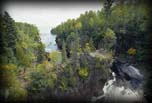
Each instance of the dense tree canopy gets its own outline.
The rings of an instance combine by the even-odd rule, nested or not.
[[[137,5],[136,3],[132,3],[131,1],[121,2],[122,1],[113,3],[113,0],[109,0],[108,2],[105,2],[105,7],[101,10],[96,12],[92,11],[86,11],[85,14],[81,14],[79,18],[75,19],[70,19],[65,22],[64,22],[53,29],[52,28],[52,33],[57,35],[57,39],[56,40],[60,48],[61,46],[62,48],[62,44],[60,41],[64,40],[69,51],[69,46],[72,44],[68,42],[70,41],[74,41],[72,39],[72,35],[77,34],[79,35],[80,39],[80,47],[84,48],[86,43],[88,43],[90,39],[92,39],[94,47],[96,47],[96,49],[104,48],[104,45],[109,45],[109,39],[115,39],[117,43],[117,44],[114,43],[116,42],[112,40],[114,44],[112,48],[116,48],[116,54],[126,54],[128,49],[131,48],[136,48],[137,50],[137,55],[141,55],[136,57],[139,60],[145,60],[144,58],[146,50],[145,49],[146,44],[148,35],[150,35],[150,32],[148,32],[147,28],[149,20],[149,16],[148,7],[143,3]],[[127,43],[125,42],[129,42],[129,44]],[[115,37],[112,36],[117,36]]]
[[[41,41],[40,40],[39,32],[36,26],[30,24],[24,23],[15,22],[6,11],[4,13],[0,15],[0,61],[0,75],[1,81],[0,79],[0,84],[2,84],[0,87],[0,98],[2,99],[4,98],[10,100],[25,100],[27,96],[27,91],[22,86],[21,82],[19,78],[20,72],[18,71],[24,71],[25,74],[25,68],[32,67],[34,63],[32,65],[32,62],[40,62],[43,60],[44,60],[44,47]]]
[[[0,88],[0,98],[15,100],[39,99],[43,99],[50,98],[52,96],[58,97],[62,97],[74,95],[73,97],[79,96],[84,98],[84,96],[90,98],[97,95],[100,95],[103,90],[102,86],[104,85],[110,76],[113,61],[117,58],[126,60],[128,64],[130,63],[137,66],[141,67],[143,71],[149,68],[147,64],[151,62],[149,46],[151,42],[151,36],[150,25],[148,24],[150,19],[149,14],[149,10],[148,6],[143,3],[143,0],[139,0],[141,2],[137,2],[138,0],[106,0],[102,9],[97,11],[87,11],[76,19],[69,19],[51,30],[52,34],[56,35],[56,42],[58,46],[59,50],[48,53],[44,51],[45,46],[41,41],[38,28],[35,25],[26,23],[19,22],[15,22],[6,11],[0,15],[0,74],[0,78],[3,78],[0,82],[2,85]],[[147,89],[148,92],[152,82],[148,82]]]
[[[69,58],[74,58],[74,62],[75,66],[72,68],[76,68],[76,64],[80,64],[77,68],[79,69],[78,73],[80,77],[86,77],[90,74],[87,67],[88,65],[85,59],[83,62],[84,63],[80,63],[78,54],[85,53],[91,54],[94,50],[100,50],[105,51],[110,54],[114,54],[113,56],[120,59],[124,59],[129,63],[136,65],[142,68],[143,71],[151,71],[149,66],[147,66],[151,64],[151,48],[150,50],[151,45],[150,40],[151,42],[151,33],[150,29],[151,25],[150,12],[149,6],[143,1],[145,0],[106,0],[103,8],[97,12],[93,11],[87,11],[83,14],[82,14],[76,19],[70,19],[65,22],[62,23],[56,27],[51,30],[52,34],[57,35],[56,41],[58,45],[59,48],[62,49],[63,45],[61,41],[64,41],[64,50],[67,50],[67,54]],[[105,65],[101,65],[100,62],[96,62],[96,67],[99,68],[103,67],[103,69]],[[148,86],[147,84],[146,93],[150,92],[149,91],[149,87],[151,84],[151,82],[147,82]],[[105,56],[99,56],[98,54],[99,60],[104,58],[99,58]],[[72,49],[73,50],[74,50],[73,54],[71,54]]]

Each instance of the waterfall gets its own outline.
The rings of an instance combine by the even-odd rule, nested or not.
[[[53,51],[57,50],[57,45],[55,40],[56,38],[56,36],[49,33],[43,33],[40,35],[42,43],[45,44],[45,51],[49,53]]]
[[[114,82],[116,82],[116,76],[114,72],[112,72],[113,79],[109,80],[105,83],[105,85],[103,89],[104,94],[107,98],[111,98],[112,100],[116,100],[131,101],[137,101],[141,100],[142,96],[142,90],[138,89],[137,90],[132,88],[129,83],[130,82],[124,81],[121,82],[126,82],[124,86],[115,85]]]
[[[129,102],[132,101],[130,102],[138,101],[142,101],[143,93],[142,89],[134,89],[130,86],[129,82],[123,81],[121,82],[125,82],[127,83],[123,86],[119,86],[116,82],[117,82],[116,77],[116,75],[113,71],[112,73],[112,79],[108,80],[105,84],[103,88],[103,92],[104,94],[100,96],[96,97],[93,97],[92,100],[94,102],[100,99],[105,98],[105,100],[120,101],[125,101]]]

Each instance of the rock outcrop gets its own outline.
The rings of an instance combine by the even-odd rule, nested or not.
[[[85,101],[89,100],[90,101],[93,95],[94,96],[98,96],[103,94],[103,87],[105,83],[108,79],[111,74],[110,68],[112,64],[112,59],[111,59],[108,57],[105,56],[108,54],[104,54],[104,55],[100,53],[100,55],[98,54],[97,56],[96,53],[89,54],[90,53],[81,53],[80,56],[79,60],[80,68],[80,70],[82,66],[83,68],[83,64],[87,63],[86,67],[84,67],[88,69],[88,75],[85,79],[79,76],[78,71],[79,70],[75,70],[74,73],[74,78],[76,78],[76,85],[74,86],[68,86],[66,90],[65,91],[61,91],[59,88],[55,90],[55,93],[53,95],[56,97],[69,99],[72,98],[78,100],[84,99]],[[61,72],[62,73],[59,73],[61,79],[65,74]],[[94,55],[92,54],[96,54]]]
[[[134,88],[136,88],[140,85],[143,80],[143,76],[139,71],[138,69],[133,66],[126,63],[122,63],[121,61],[117,60],[113,63],[112,69],[116,74],[118,79],[122,78],[121,79],[129,80]]]
[[[119,60],[115,60],[113,63],[112,68],[111,68],[113,72],[112,73],[111,78],[108,80],[107,81],[104,86],[103,89],[104,94],[96,97],[92,97],[92,101],[95,102],[101,101],[104,102],[109,103],[113,102],[127,103],[143,102],[143,91],[142,86],[143,76],[139,71],[138,69],[133,66]]]

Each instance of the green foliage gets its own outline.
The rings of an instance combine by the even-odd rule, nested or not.
[[[5,11],[3,15],[0,15],[0,35],[1,33],[0,40],[0,55],[2,58],[1,57],[0,61],[2,64],[12,63],[16,63],[15,50],[17,38],[16,32],[15,23],[13,19],[11,18],[7,12],[6,13]]]
[[[7,65],[2,65],[0,66],[1,72],[0,70],[1,85],[1,89],[3,90],[0,90],[2,96],[3,95],[6,99],[11,100],[25,100],[27,96],[27,93],[25,89],[21,87],[21,83],[17,77],[16,74],[16,72],[15,72],[17,68],[17,66],[13,64],[5,64]]]
[[[67,78],[63,77],[64,78],[61,78],[59,89],[60,87],[61,91],[66,91],[68,86],[68,82]]]
[[[115,40],[116,39],[114,31],[108,28],[104,34],[104,38],[108,40],[113,40],[114,39]]]
[[[46,60],[41,63],[37,64],[36,68],[36,72],[37,71],[42,73],[48,71],[52,71],[53,69],[53,64],[52,64]]]
[[[104,6],[104,10],[107,17],[111,12],[111,8],[113,4],[114,0],[105,0]]]
[[[77,34],[76,33],[76,37],[74,41],[73,42],[73,46],[71,48],[71,61],[73,64],[73,68],[78,69],[80,68],[79,59],[80,57],[78,51],[79,53],[80,47],[80,40]]]
[[[143,56],[143,55],[140,51],[142,52],[145,51],[144,46],[146,43],[148,35],[150,35],[147,30],[148,23],[149,19],[148,14],[148,9],[146,5],[142,4],[140,4],[137,6],[133,4],[121,4],[123,5],[119,5],[115,6],[111,14],[112,17],[116,17],[114,18],[110,18],[112,19],[111,23],[113,26],[113,30],[114,28],[115,33],[117,33],[117,42],[119,42],[119,48],[116,49],[116,51],[121,51],[121,53],[125,54],[127,50],[131,47],[134,47],[140,52],[137,53],[142,54],[142,55],[138,56],[137,55],[137,59]],[[129,41],[129,46],[128,44]],[[145,60],[144,58],[143,60]]]
[[[95,50],[100,44],[101,39],[103,38],[104,34],[102,29],[105,29],[105,27],[104,27],[106,19],[105,20],[104,14],[101,13],[103,12],[98,12],[88,11],[90,12],[85,12],[85,14],[81,14],[79,18],[75,20],[69,20],[66,22],[65,22],[53,29],[52,28],[52,33],[57,35],[57,40],[58,42],[65,41],[67,45],[67,49],[68,51],[72,51],[71,49],[75,43],[73,42],[78,38],[80,42],[79,43],[80,46],[78,47],[85,48],[86,46],[86,42],[87,43],[89,43],[89,46],[87,46],[88,48],[90,45],[89,51],[87,52]],[[79,24],[81,25],[79,29],[77,28],[75,28],[75,23]],[[113,35],[111,31],[113,30],[111,30],[109,36],[112,35]],[[67,29],[65,29],[66,26],[70,27]],[[108,32],[109,34],[109,29],[105,32]],[[112,39],[114,38],[109,38]],[[74,28],[76,29],[73,29]],[[107,33],[106,34],[107,36]]]
[[[60,75],[58,78],[59,85],[59,89],[63,92],[65,92],[68,88],[75,87],[77,83],[75,75],[76,70],[75,72],[75,70],[72,66],[71,64],[67,64],[61,69],[63,69],[62,73],[58,75]]]
[[[77,30],[81,29],[82,25],[82,23],[80,22],[76,22],[75,27],[75,29],[79,29]]]
[[[4,53],[0,54],[1,59],[0,57],[0,63],[4,64],[11,63],[16,63],[16,56],[15,58],[14,53],[11,48],[7,47],[4,47],[5,51]]]
[[[88,44],[87,44],[88,52],[93,46],[97,49],[103,48],[107,50],[107,52],[115,49],[116,53],[126,54],[126,52],[130,47],[134,47],[137,49],[138,53],[137,60],[141,59],[142,57],[144,61],[146,58],[146,51],[144,48],[149,45],[148,44],[148,35],[152,35],[151,34],[147,29],[149,20],[150,19],[148,15],[149,8],[144,4],[139,4],[137,7],[136,3],[132,3],[131,1],[125,1],[121,2],[117,1],[118,2],[112,3],[115,1],[111,0],[106,0],[104,6],[104,8],[99,11],[96,12],[92,11],[88,11],[83,14],[81,14],[79,18],[70,20],[68,20],[59,25],[55,28],[52,29],[52,33],[57,35],[58,40],[60,40],[59,42],[64,40],[67,45],[67,52],[73,51],[70,48],[73,46],[74,36],[76,33],[80,39],[79,47],[83,50],[86,46],[86,42],[89,43],[89,47]],[[94,44],[91,47],[89,42],[90,38],[92,39],[92,43],[90,44]],[[79,28],[75,28],[78,26],[75,27],[75,24],[80,24]],[[128,44],[129,41],[129,46]]]
[[[112,49],[112,47],[116,42],[116,37],[114,31],[108,28],[105,32],[103,37],[104,47],[104,48],[111,49]]]
[[[40,72],[33,72],[33,73],[31,73],[30,78],[31,80],[30,84],[29,84],[29,87],[28,87],[29,93],[31,91],[31,93],[40,92],[42,88],[45,88],[47,83],[46,83],[46,80],[44,79],[44,75],[41,73]],[[45,81],[44,81],[45,80]]]
[[[27,99],[27,92],[24,88],[18,87],[11,87],[9,90],[9,95],[8,99],[10,100],[17,101],[26,101]]]
[[[7,99],[12,101],[25,100],[26,100],[27,94],[27,92],[25,88],[23,87],[24,83],[22,85],[21,82],[24,82],[17,78],[21,74],[18,74],[19,69],[22,68],[26,68],[30,66],[32,66],[32,62],[35,61],[39,61],[43,60],[44,54],[44,47],[40,40],[40,38],[37,27],[33,25],[25,23],[21,23],[17,22],[17,23],[11,18],[7,12],[3,13],[5,14],[0,15],[0,40],[0,70],[0,75],[1,81],[0,94]],[[28,77],[27,74],[25,77],[29,78]],[[39,56],[36,58],[37,54]],[[53,76],[54,78],[56,77],[54,76]]]
[[[37,27],[31,24],[17,22],[16,24],[15,22],[15,25],[17,29],[18,39],[19,37],[17,44],[17,54],[20,54],[18,55],[17,56],[21,65],[28,66],[30,66],[30,64],[33,60],[34,61],[42,62],[40,61],[44,60],[44,45],[41,43],[40,38]]]
[[[43,63],[37,65],[36,70],[30,73],[29,77],[30,79],[30,81],[28,85],[28,89],[29,93],[39,93],[46,88],[50,88],[52,89],[54,88],[54,84],[57,79],[57,75],[54,71],[53,73],[54,68],[52,64],[51,65],[48,61],[44,61]]]
[[[91,50],[89,43],[86,43],[85,48],[84,52],[85,51],[87,53],[89,53]]]
[[[57,51],[53,51],[55,52],[51,52],[48,56],[48,58],[50,58],[52,63],[55,64],[62,62],[62,57],[61,52]]]
[[[69,86],[70,87],[74,87],[76,84],[76,80],[74,76],[67,77],[63,76],[60,81],[60,83],[59,88],[60,88],[62,92],[67,90]]]
[[[62,62],[67,62],[67,55],[65,42],[63,40],[62,46],[63,44],[62,49]]]
[[[85,53],[89,53],[90,52],[95,51],[95,47],[94,47],[92,39],[91,40],[90,38],[89,43],[85,43],[85,48],[83,49]]]
[[[31,24],[17,22],[16,24],[14,21],[7,12],[6,12],[0,16],[0,55],[0,69],[1,67],[0,75],[2,87],[0,91],[6,98],[13,99],[25,99],[27,94],[26,89],[22,88],[16,72],[18,68],[18,64],[26,68],[35,65],[33,71],[30,71],[29,76],[27,76],[29,82],[28,87],[29,93],[38,93],[45,89],[49,87],[53,90],[57,82],[59,83],[59,87],[62,91],[66,91],[69,87],[73,87],[77,84],[75,72],[78,70],[78,74],[81,79],[86,79],[89,75],[88,63],[84,60],[80,68],[80,55],[83,52],[92,53],[96,49],[104,48],[103,55],[100,53],[94,53],[96,60],[96,64],[94,68],[101,69],[103,74],[108,76],[109,74],[107,65],[112,61],[113,53],[112,49],[116,49],[116,53],[126,55],[126,51],[130,55],[135,55],[136,60],[145,61],[145,60],[150,61],[148,56],[150,38],[151,32],[147,29],[149,20],[148,13],[148,8],[143,4],[136,5],[136,3],[126,2],[125,1],[120,4],[116,2],[113,6],[113,0],[106,0],[104,8],[97,12],[91,11],[87,11],[76,19],[70,19],[54,28],[50,31],[57,36],[57,42],[61,45],[62,53],[57,51],[50,53],[47,58],[51,61],[44,60],[44,46],[41,42],[38,30],[36,26]],[[56,73],[58,69],[61,70],[61,75]]]
[[[45,49],[44,51],[45,45],[40,42],[38,46],[37,47],[37,55],[38,53],[37,58],[37,62],[39,62],[39,63],[43,61],[44,59]]]
[[[27,54],[29,55],[25,55],[26,53],[25,49],[20,45],[22,44],[17,44],[16,47],[16,53],[18,54],[17,57],[18,58],[20,63],[25,66],[30,66],[30,65],[32,61],[31,55]]]

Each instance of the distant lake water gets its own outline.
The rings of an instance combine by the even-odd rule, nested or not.
[[[55,41],[56,37],[56,36],[49,33],[42,33],[41,35],[40,33],[41,40],[44,45],[45,43],[45,51],[49,53],[53,51],[57,50],[57,46]]]

